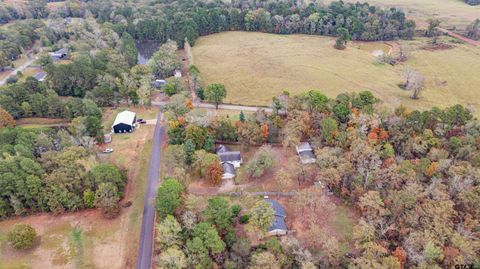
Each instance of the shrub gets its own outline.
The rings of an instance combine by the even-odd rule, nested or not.
[[[242,215],[239,219],[240,224],[247,224],[249,221],[250,217],[247,213],[246,215]]]
[[[87,208],[93,208],[95,205],[95,193],[88,189],[84,191],[83,196],[84,203]]]
[[[9,84],[13,84],[17,82],[18,81],[18,77],[16,76],[9,76],[11,77],[7,78],[6,83]]]
[[[181,83],[178,79],[174,79],[174,80],[167,82],[162,88],[163,91],[166,95],[171,96],[180,92],[184,89]]]
[[[204,96],[204,89],[200,87],[196,89],[196,94],[198,98],[203,101],[205,97]]]
[[[8,236],[8,240],[12,245],[14,248],[19,249],[27,249],[32,247],[36,239],[37,235],[37,234],[34,228],[29,225],[25,224],[18,224],[14,226],[13,230],[9,232]]]
[[[233,217],[237,217],[239,214],[241,210],[241,206],[239,205],[234,205],[231,207],[232,215]]]

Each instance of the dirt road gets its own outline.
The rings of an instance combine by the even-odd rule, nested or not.
[[[155,199],[160,177],[160,165],[162,145],[164,131],[161,122],[161,113],[158,113],[157,118],[157,122],[154,133],[151,154],[148,171],[146,189],[141,232],[136,269],[150,269],[152,266],[152,257],[154,237],[155,207]]]
[[[472,45],[480,47],[480,41],[476,41],[463,36],[455,33],[446,29],[438,27],[437,26],[437,30],[448,35],[463,41]]]

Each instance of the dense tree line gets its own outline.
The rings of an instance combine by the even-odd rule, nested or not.
[[[0,68],[7,66],[21,54],[27,49],[31,47],[35,41],[40,39],[39,30],[46,25],[39,20],[30,19],[30,20],[19,21],[5,27],[0,28]]]
[[[20,82],[12,84],[8,84],[0,88],[0,106],[10,113],[16,119],[24,117],[47,117],[52,118],[59,117],[63,117],[64,108],[56,92],[48,88],[42,83],[31,77],[24,82]]]
[[[116,213],[118,209],[117,203],[122,196],[126,180],[124,173],[111,164],[98,163],[87,147],[82,146],[77,137],[66,130],[41,129],[3,128],[0,132],[0,190],[0,219],[15,215],[20,216],[37,212],[49,212],[58,213],[96,207],[102,208],[106,214],[110,215]]]
[[[13,20],[32,19],[38,19],[47,18],[49,14],[49,11],[47,7],[47,1],[39,0],[34,0],[32,1],[28,1],[15,3],[14,5],[10,4],[2,3],[0,5],[0,24],[4,24],[9,22]]]
[[[122,5],[114,5],[107,7],[105,2],[99,1],[91,5],[91,11],[101,21],[109,21],[117,24],[117,32],[127,30],[134,38],[142,40],[152,39],[164,42],[168,39],[175,40],[181,47],[186,37],[192,45],[199,36],[224,31],[234,30],[257,31],[284,34],[300,33],[337,36],[340,29],[346,29],[355,40],[390,40],[400,38],[408,39],[413,37],[415,26],[413,21],[407,20],[403,12],[394,8],[390,9],[381,9],[366,3],[346,4],[341,1],[332,3],[327,6],[315,3],[311,3],[304,7],[297,5],[295,1],[261,2],[239,1],[229,4],[223,2],[207,3],[200,1],[167,1],[158,6],[141,8]]]

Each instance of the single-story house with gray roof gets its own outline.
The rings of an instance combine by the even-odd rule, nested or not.
[[[55,61],[66,58],[68,54],[68,50],[66,48],[62,48],[54,52],[50,52],[50,55],[54,61]]]
[[[240,151],[227,151],[225,152],[218,152],[217,155],[219,156],[221,164],[222,163],[227,162],[232,164],[235,168],[239,168],[243,162],[242,159]]]
[[[223,168],[223,172],[222,179],[230,179],[235,177],[236,173],[235,169],[241,166],[242,160],[240,151],[231,151],[224,145],[219,145],[217,149],[216,150],[217,155],[220,159]]]
[[[286,235],[288,231],[286,223],[286,211],[284,207],[280,205],[277,201],[267,198],[264,201],[270,204],[274,210],[274,220],[272,224],[269,228],[268,231],[268,235],[272,236],[277,235]]]

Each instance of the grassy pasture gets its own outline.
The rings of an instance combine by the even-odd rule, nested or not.
[[[435,17],[439,19],[443,22],[442,26],[447,27],[456,27],[462,29],[476,19],[480,17],[480,5],[474,6],[467,5],[463,0],[383,0],[368,0],[367,2],[373,5],[386,8],[395,7],[404,10],[406,14],[409,18],[413,19],[421,26],[426,23],[427,19]],[[355,3],[359,0],[347,0],[345,2]],[[324,3],[328,4],[334,0],[326,0]]]
[[[225,102],[238,104],[265,105],[270,103],[272,97],[287,89],[294,95],[310,89],[319,89],[329,97],[333,97],[343,92],[369,90],[387,104],[396,106],[402,104],[413,109],[421,109],[436,106],[442,107],[459,103],[480,109],[480,99],[474,91],[480,87],[480,78],[477,73],[480,68],[480,49],[469,45],[455,44],[455,48],[449,50],[431,51],[421,49],[426,40],[400,41],[409,58],[408,62],[394,66],[376,64],[372,50],[385,50],[385,44],[381,42],[371,43],[351,43],[346,50],[340,51],[333,48],[334,39],[328,37],[300,35],[282,35],[242,32],[226,32],[200,38],[193,49],[195,64],[199,67],[204,86],[217,82],[225,84],[228,92]],[[409,99],[410,92],[402,90],[397,85],[403,81],[403,75],[406,68],[418,69],[427,79],[427,90],[423,92],[420,100]],[[448,37],[444,42],[450,42]]]

